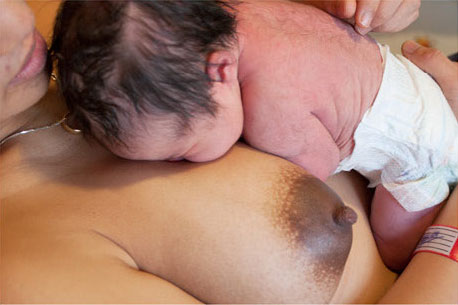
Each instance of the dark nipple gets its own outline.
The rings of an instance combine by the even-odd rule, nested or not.
[[[354,210],[349,207],[345,206],[341,206],[334,211],[333,218],[336,224],[343,226],[353,225],[357,220],[357,215],[354,211]]]

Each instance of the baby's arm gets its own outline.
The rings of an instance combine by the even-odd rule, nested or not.
[[[288,155],[286,159],[300,166],[323,181],[333,174],[337,167],[340,161],[340,150],[328,130],[318,117],[312,114],[307,116],[305,129],[302,136],[297,136],[297,141],[300,146],[299,152],[295,156]]]
[[[441,204],[435,206],[427,209],[416,212],[409,212],[404,209],[385,187],[378,185],[372,203],[370,219],[371,225],[378,248],[384,262],[389,268],[399,271],[403,269],[409,261],[411,253],[427,228],[433,221],[440,209]]]
[[[243,135],[247,143],[258,149],[284,158],[300,166],[313,175],[324,181],[327,178],[335,171],[340,161],[340,151],[332,136],[326,127],[317,116],[311,113],[297,116],[291,119],[292,115],[288,116],[288,120],[284,120],[275,113],[261,117],[256,111],[250,111],[250,107],[245,107],[245,119]],[[247,100],[246,94],[244,99]]]

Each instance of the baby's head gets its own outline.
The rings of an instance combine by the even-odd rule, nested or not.
[[[82,131],[94,136],[115,154],[129,159],[160,160],[185,159],[198,162],[213,160],[224,154],[240,137],[243,125],[243,113],[237,76],[238,54],[236,34],[236,22],[233,8],[223,1],[183,1],[67,1],[63,3],[56,21],[51,51],[57,62],[59,85],[72,117]]]

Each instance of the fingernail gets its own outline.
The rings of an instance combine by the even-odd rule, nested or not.
[[[370,26],[372,19],[372,14],[368,12],[363,12],[359,19],[359,23],[362,24],[360,25],[366,28]]]
[[[358,33],[362,35],[366,35],[370,30],[370,28],[363,28],[357,25],[355,25],[355,29]]]
[[[420,45],[414,41],[410,40],[409,40],[405,42],[403,48],[406,53],[411,54],[415,52],[421,45]]]

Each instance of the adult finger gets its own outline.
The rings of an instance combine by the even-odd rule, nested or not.
[[[357,0],[357,6],[355,16],[355,30],[359,32],[360,34],[364,35],[371,31],[371,24],[374,17],[379,6],[380,0]]]
[[[384,1],[382,0],[379,5],[370,26],[373,29],[384,24],[388,24],[393,22],[393,17],[402,4],[402,0],[390,0]]]
[[[383,23],[378,25],[373,25],[373,31],[380,32],[396,32],[401,30],[405,28],[418,18],[421,1],[419,0],[404,0],[399,6],[395,12],[390,19]]]
[[[343,19],[349,19],[355,16],[357,4],[356,0],[338,0],[336,1],[332,1],[336,3],[334,7],[335,11],[335,16],[340,18]]]
[[[444,94],[451,106],[456,116],[457,115],[458,109],[458,63],[452,62],[441,52],[436,49],[424,47],[413,41],[406,41],[402,46],[402,51],[405,57],[409,59],[420,68],[432,76],[440,86]]]
[[[306,1],[302,1],[308,4],[312,5],[325,11],[332,15],[342,19],[347,19],[353,17],[355,13],[356,9],[356,0],[311,0]]]

